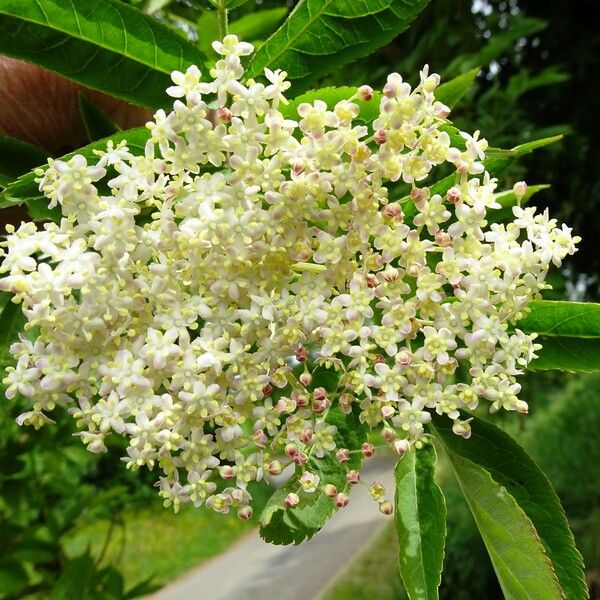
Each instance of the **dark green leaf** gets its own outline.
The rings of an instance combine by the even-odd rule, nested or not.
[[[79,93],[78,98],[80,113],[90,140],[90,142],[107,137],[117,132],[119,129],[103,111],[88,98],[85,94]]]
[[[90,88],[96,89],[143,106],[159,107],[169,103],[164,91],[170,84],[169,73],[174,70],[184,70],[191,64],[203,65],[204,58],[198,49],[171,30],[137,9],[117,0],[1,0],[0,5],[0,53],[38,64]]]
[[[50,595],[50,600],[72,600],[76,599],[80,600],[89,598],[89,593],[92,588],[95,571],[93,560],[87,551],[86,553],[69,561],[63,570]]]
[[[486,544],[507,598],[531,598],[581,600],[587,597],[582,560],[574,544],[574,540],[558,498],[546,476],[520,446],[507,434],[493,425],[479,418],[473,418],[471,439],[466,440],[454,434],[449,419],[434,415],[432,429],[445,452],[456,474]]]
[[[448,81],[441,84],[435,91],[435,95],[436,99],[442,102],[452,109],[455,106],[473,84],[481,67],[476,67]]]
[[[263,40],[271,34],[275,28],[283,19],[288,14],[288,7],[277,7],[271,9],[261,10],[258,12],[250,13],[240,18],[229,23],[229,32],[236,35],[242,40],[247,41]]]
[[[276,544],[298,544],[311,537],[323,527],[336,510],[333,500],[317,490],[313,494],[300,493],[297,477],[295,477],[272,495],[260,516],[260,535],[265,541]],[[337,447],[344,447],[350,450],[358,450],[366,439],[366,427],[359,422],[357,409],[348,415],[344,414],[338,406],[334,405],[329,411],[326,420],[328,424],[337,426],[338,431],[334,437]],[[320,477],[320,486],[333,483],[339,492],[348,492],[349,485],[346,480],[346,470],[331,453],[326,453],[323,458],[310,457],[306,469]],[[292,509],[285,509],[284,502],[286,495],[291,492],[299,493],[301,499],[300,505]],[[347,464],[348,469],[359,469],[363,457],[361,453],[353,453]]]
[[[76,154],[80,154],[90,161],[96,161],[94,150],[100,150],[105,149],[108,141],[113,141],[115,145],[123,140],[127,140],[128,149],[134,154],[143,154],[145,144],[151,134],[144,126],[120,132],[104,139],[96,141],[82,148],[61,157],[60,160],[67,160]],[[34,203],[39,202],[47,204],[47,200],[39,190],[35,180],[37,176],[32,171],[24,175],[8,186],[0,195],[0,209],[9,206],[25,203]]]
[[[434,480],[436,457],[434,446],[429,445],[418,451],[407,453],[398,463],[395,469],[396,490],[395,499],[395,518],[399,547],[399,567],[404,586],[411,600],[424,600],[437,599],[443,562],[446,527],[445,523],[446,509],[443,494]]]
[[[12,294],[5,292],[1,292],[0,295],[2,298],[3,306],[0,315],[0,348],[5,348],[17,339],[18,334],[25,322],[25,318],[22,312],[20,304],[16,304],[9,300]]]
[[[410,22],[425,8],[429,0],[359,0],[350,2],[346,0],[301,0],[285,22],[257,51],[248,68],[249,76],[254,77],[262,75],[264,67],[285,69],[296,90],[306,89],[318,78],[385,45],[409,26]]]
[[[11,182],[21,175],[25,173],[46,160],[48,153],[43,149],[33,145],[5,135],[0,135],[0,187],[5,187]]]
[[[529,333],[535,332],[547,336],[569,336],[585,338],[600,338],[600,303],[591,303],[560,301],[534,301],[529,304],[530,313],[515,325],[523,331]]]
[[[514,219],[512,208],[518,204],[517,195],[511,190],[506,191],[495,194],[496,200],[501,204],[501,208],[488,211],[487,216],[488,222],[495,222],[497,223]],[[525,204],[535,194],[551,187],[549,184],[539,184],[537,185],[529,185],[525,193],[521,199],[521,204]]]
[[[527,368],[534,371],[545,370],[560,370],[574,372],[587,372],[600,371],[600,338],[589,338],[558,336],[547,336],[541,335],[535,341],[542,345],[542,349],[537,351],[538,358],[534,359]]]

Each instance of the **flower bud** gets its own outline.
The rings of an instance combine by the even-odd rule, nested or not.
[[[253,511],[251,507],[247,505],[240,508],[238,510],[237,514],[240,519],[244,520],[248,520],[252,517],[253,513]]]
[[[381,433],[382,437],[386,442],[391,443],[394,439],[396,434],[395,434],[394,430],[389,427],[384,427]]]
[[[327,398],[327,391],[322,387],[317,387],[313,392],[313,398],[318,401],[323,400]]]
[[[308,353],[307,349],[301,346],[296,350],[295,355],[295,357],[297,361],[301,363],[305,362],[308,358]],[[307,384],[302,384],[305,385]]]
[[[369,493],[372,498],[377,501],[383,499],[385,492],[384,487],[380,483],[376,482],[371,485],[369,489]]]
[[[346,474],[346,479],[349,484],[354,485],[358,484],[360,480],[360,473],[356,470],[351,470]]]
[[[362,453],[364,457],[372,457],[375,451],[373,444],[369,443],[370,442],[366,442],[362,444],[361,449]]]
[[[295,391],[292,395],[292,399],[296,402],[297,407],[304,407],[308,406],[309,402],[309,399],[307,395],[296,392]]]
[[[343,463],[348,461],[350,457],[349,450],[345,448],[340,448],[336,453],[336,457],[339,462]]]
[[[513,192],[519,201],[523,198],[527,191],[527,186],[526,182],[522,181],[518,181],[520,182],[515,183],[513,187]]]
[[[305,444],[308,444],[311,440],[313,435],[313,431],[310,429],[306,429],[301,432],[300,437],[300,441]]]
[[[291,492],[286,497],[284,503],[287,508],[293,508],[297,506],[299,504],[300,500],[299,496],[295,493]]]
[[[453,424],[452,429],[453,433],[467,439],[471,436],[471,429],[468,419],[467,421],[455,420]]]
[[[322,399],[320,400],[314,400],[312,404],[312,409],[314,413],[320,414],[324,412],[327,408],[329,405],[329,401],[326,399]]]
[[[387,135],[388,137],[387,131],[383,129],[380,129],[375,132],[374,136],[374,140],[377,145],[383,145],[387,140]]]
[[[216,112],[217,116],[220,121],[226,122],[230,122],[232,118],[233,115],[231,111],[226,107],[220,107]]]
[[[447,197],[448,201],[454,204],[458,203],[461,198],[461,192],[459,188],[455,186],[452,186],[447,192]]]
[[[303,452],[300,452],[294,456],[293,459],[294,463],[298,466],[300,466],[304,464],[308,459],[308,458],[307,454]]]
[[[334,501],[337,508],[342,508],[348,505],[349,499],[348,495],[342,492],[340,492],[335,496]]]
[[[296,444],[292,442],[289,442],[285,447],[284,451],[285,453],[288,457],[292,458],[297,455],[298,451],[298,448]]]
[[[349,414],[352,409],[352,404],[354,399],[352,395],[348,393],[344,393],[340,395],[338,401],[341,409],[345,414]]]
[[[337,488],[332,484],[326,484],[323,488],[324,493],[329,497],[334,498],[337,494]]]
[[[235,475],[235,470],[232,466],[228,465],[226,465],[219,468],[219,473],[222,479],[230,479],[234,477]]]
[[[390,516],[389,515],[393,514],[393,506],[390,501],[385,500],[379,503],[379,509],[382,514]]]
[[[270,396],[273,390],[272,386],[269,383],[262,388],[262,392],[264,396]]]
[[[358,88],[357,92],[360,99],[367,102],[372,100],[374,95],[374,89],[368,85],[363,85]]]
[[[299,377],[299,382],[305,387],[309,386],[312,382],[313,377],[312,377],[311,373],[307,372],[303,372]]]
[[[398,203],[391,203],[384,206],[381,210],[383,215],[396,221],[397,222],[402,222],[404,218],[404,213],[401,207]]]
[[[268,470],[269,474],[273,476],[277,476],[281,474],[283,470],[283,468],[281,462],[277,460],[272,460],[268,465]]]
[[[379,282],[375,274],[370,273],[368,274],[367,274],[365,278],[365,282],[368,288],[376,288]]]
[[[389,405],[385,405],[381,407],[380,413],[383,419],[387,419],[394,415],[395,411],[393,407]]]
[[[403,455],[410,449],[410,445],[407,439],[399,439],[394,442],[394,448],[397,453],[402,456]]]
[[[264,448],[267,443],[267,437],[263,430],[259,429],[255,431],[253,435],[253,439],[254,443],[257,447]]]
[[[409,351],[405,350],[400,350],[395,356],[395,362],[400,366],[407,366],[411,363],[412,359],[412,355]]]

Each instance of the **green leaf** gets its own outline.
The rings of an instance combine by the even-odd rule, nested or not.
[[[5,187],[11,182],[34,167],[40,164],[46,160],[48,153],[43,149],[39,147],[5,135],[0,135],[0,187]]]
[[[425,8],[429,0],[358,0],[350,2],[346,0],[301,0],[285,22],[256,52],[248,68],[248,73],[252,78],[262,75],[264,67],[280,68],[286,71],[296,90],[306,89],[318,78],[385,45],[409,26],[410,22]]]
[[[512,208],[518,204],[518,200],[516,195],[512,190],[508,190],[495,194],[496,201],[501,205],[501,208],[488,211],[487,216],[488,222],[495,222],[497,223],[514,219]],[[539,192],[552,187],[548,184],[540,184],[536,185],[528,185],[526,192],[521,198],[521,204],[527,203],[532,196]]]
[[[562,301],[533,301],[529,306],[531,310],[528,315],[516,323],[517,328],[527,333],[539,333],[537,340],[543,348],[537,352],[538,357],[527,367],[532,370],[547,370],[552,369],[587,372],[600,370],[600,304]]]
[[[297,477],[293,477],[288,483],[273,494],[260,515],[260,535],[265,541],[275,544],[298,544],[311,537],[320,530],[335,512],[335,506],[333,500],[318,490],[312,494],[300,493]],[[337,404],[330,408],[326,418],[326,422],[337,427],[338,431],[334,437],[337,448],[342,447],[357,451],[366,439],[366,426],[359,421],[357,407],[348,416],[342,412]],[[320,459],[312,456],[307,463],[307,470],[320,477],[320,487],[326,484],[333,484],[339,492],[347,492],[349,488],[346,478],[346,470],[329,451]],[[300,504],[292,509],[285,509],[284,501],[289,492],[299,493],[301,500]],[[359,452],[351,454],[351,458],[346,464],[348,469],[359,469],[362,461],[362,456]]]
[[[56,72],[83,85],[143,106],[160,107],[169,103],[164,91],[170,84],[170,71],[184,70],[192,63],[202,65],[205,58],[196,47],[148,15],[118,0],[1,0],[0,5],[0,53],[29,61]]]
[[[217,56],[212,47],[212,42],[220,38],[220,31],[219,16],[216,11],[204,11],[198,18],[196,22],[199,39],[197,44],[201,51],[208,56]]]
[[[441,84],[435,91],[435,95],[436,99],[442,102],[452,109],[455,106],[473,84],[481,67],[476,67],[448,81]]]
[[[22,312],[21,305],[13,303],[10,299],[12,294],[5,292],[0,292],[0,296],[2,309],[0,313],[0,348],[5,348],[15,341],[25,322],[25,318]]]
[[[87,599],[91,590],[95,573],[94,563],[88,552],[69,561],[63,569],[58,580],[50,593],[50,600],[60,600]]]
[[[107,137],[120,130],[103,111],[89,99],[86,95],[78,92],[78,101],[80,113],[90,140],[92,142],[99,139]]]
[[[288,7],[278,7],[244,15],[240,18],[229,23],[229,31],[245,41],[252,41],[264,39],[272,33],[275,28],[284,18],[288,12]]]
[[[223,5],[225,9],[230,10],[236,8],[244,4],[249,0],[220,0]]]
[[[587,597],[582,559],[574,544],[574,540],[559,500],[546,476],[523,449],[506,433],[484,420],[474,417],[471,423],[472,435],[467,441],[453,433],[451,421],[446,418],[433,415],[432,430],[447,456],[468,502],[489,552],[506,597],[520,600],[527,598],[581,600]]]
[[[396,490],[395,499],[395,517],[399,546],[399,570],[406,590],[411,600],[424,600],[437,599],[443,562],[446,527],[446,508],[443,494],[434,480],[436,453],[431,444],[418,451],[405,454],[397,464],[395,470]]]
[[[151,134],[144,126],[116,133],[109,137],[94,142],[84,147],[63,156],[59,159],[66,161],[76,154],[80,154],[90,161],[98,160],[93,151],[105,149],[108,141],[112,140],[115,145],[122,140],[127,140],[127,145],[131,153],[137,155],[143,154],[145,144]],[[42,203],[42,207],[47,205],[48,200],[39,190],[36,181],[36,174],[32,171],[20,177],[6,188],[0,195],[0,208],[26,203],[30,206],[36,203]]]

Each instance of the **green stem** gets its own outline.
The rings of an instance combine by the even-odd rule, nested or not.
[[[224,5],[223,0],[221,0],[218,7],[219,25],[220,36],[221,40],[228,34],[228,11]]]

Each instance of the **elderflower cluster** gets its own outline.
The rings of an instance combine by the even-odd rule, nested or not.
[[[10,349],[17,363],[4,378],[8,398],[20,394],[32,403],[18,421],[40,427],[57,407],[68,407],[90,452],[103,452],[110,433],[127,437],[126,467],[160,469],[160,495],[177,509],[183,502],[250,517],[249,482],[278,475],[288,465],[297,471],[298,490],[287,497],[286,506],[297,506],[304,494],[325,493],[340,507],[348,503],[346,494],[318,475],[318,459],[331,456],[346,466],[351,453],[373,454],[370,442],[349,451],[331,420],[331,411],[359,418],[400,453],[422,447],[432,411],[452,419],[455,434],[469,437],[468,411],[486,402],[492,410],[527,411],[516,377],[535,356],[534,338],[513,327],[531,299],[540,294],[548,268],[576,250],[571,230],[532,208],[514,207],[514,221],[488,226],[487,215],[497,209],[496,183],[483,168],[487,142],[476,135],[449,136],[448,108],[434,97],[440,78],[424,69],[414,90],[396,73],[390,75],[378,101],[368,85],[331,107],[321,100],[300,104],[291,112],[284,95],[289,86],[284,72],[265,69],[266,84],[244,79],[241,59],[254,49],[229,35],[213,47],[222,56],[204,81],[197,67],[172,74],[173,111],[157,111],[143,155],[134,155],[126,142],[108,146],[91,165],[83,156],[51,161],[39,177],[40,189],[63,214],[60,224],[46,223],[39,231],[32,222],[8,229],[0,285],[20,304],[27,321],[24,334]],[[437,193],[427,186],[429,176],[440,164],[455,173],[454,185]],[[379,115],[368,127],[360,118],[364,101],[379,102]],[[320,386],[315,370],[340,376],[335,392]],[[377,483],[370,490],[383,512],[392,511]],[[347,482],[358,483],[360,473],[347,467]],[[525,184],[516,185],[515,194],[522,198]]]

